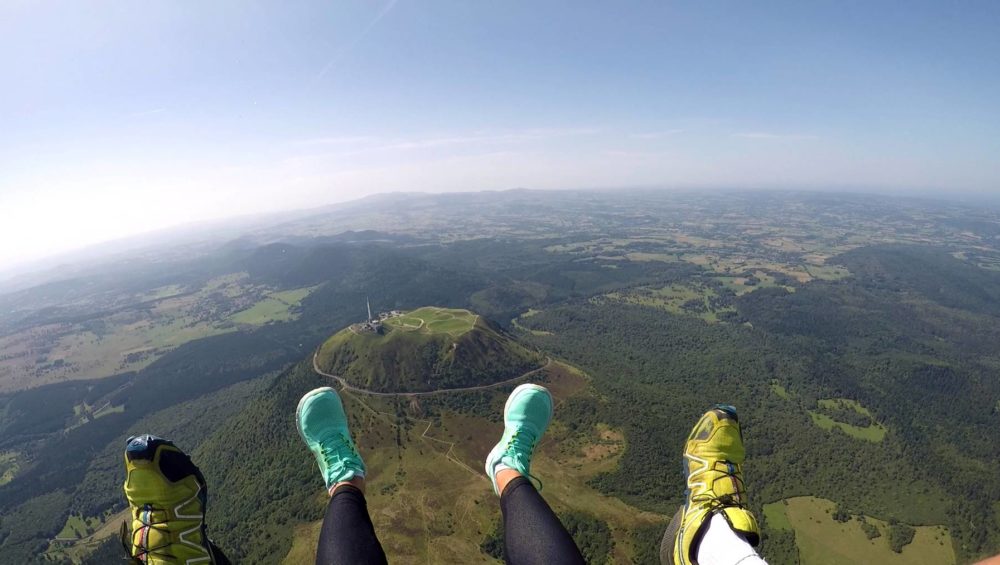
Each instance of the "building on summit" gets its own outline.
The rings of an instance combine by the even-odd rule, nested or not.
[[[368,316],[365,322],[353,325],[352,328],[356,333],[370,333],[383,334],[383,322],[388,319],[401,316],[402,312],[398,310],[393,310],[389,312],[380,312],[377,316],[373,315],[370,304],[370,300],[366,297],[367,314]]]

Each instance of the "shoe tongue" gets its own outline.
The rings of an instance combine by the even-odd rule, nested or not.
[[[715,459],[728,461],[739,464],[743,462],[745,458],[745,451],[740,434],[739,429],[734,426],[717,426],[713,434],[710,450]]]
[[[741,486],[739,481],[735,476],[738,470],[737,466],[727,461],[717,461],[713,469],[717,472],[712,486],[712,490],[717,497],[729,495],[737,496],[741,495],[740,488]]]
[[[321,441],[320,445],[324,450],[335,453],[338,453],[342,450],[348,448],[347,442],[345,440],[340,434],[330,434]]]
[[[517,430],[510,438],[507,449],[501,459],[504,464],[517,471],[523,474],[527,472],[530,462],[531,455],[537,435],[533,430],[522,427]]]
[[[531,426],[526,425],[519,428],[511,437],[511,444],[520,447],[528,449],[532,449],[538,436],[537,431]]]

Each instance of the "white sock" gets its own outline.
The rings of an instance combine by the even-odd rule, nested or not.
[[[498,473],[503,470],[516,470],[504,463],[503,463],[502,459],[495,464],[493,468],[494,472],[494,477]]]
[[[745,538],[733,531],[723,515],[715,514],[711,519],[697,549],[697,560],[700,565],[767,565]]]

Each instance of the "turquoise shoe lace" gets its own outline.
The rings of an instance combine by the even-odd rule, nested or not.
[[[536,484],[536,490],[542,491],[542,482],[528,471],[530,467],[530,459],[538,439],[534,434],[522,429],[517,429],[508,441],[505,447],[503,456],[501,456],[501,462],[504,462],[527,478],[534,484]]]
[[[343,479],[338,478],[331,482],[330,477],[343,477],[348,470],[354,471],[356,477],[359,470],[363,472],[364,465],[355,445],[348,435],[341,433],[324,439],[320,444],[320,451],[324,461],[327,465],[327,477],[328,487]]]

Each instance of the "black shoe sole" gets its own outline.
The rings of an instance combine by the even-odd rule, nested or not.
[[[676,545],[676,538],[682,522],[684,513],[684,508],[682,505],[675,514],[666,529],[662,538],[659,552],[661,565],[674,565],[674,549]]]

